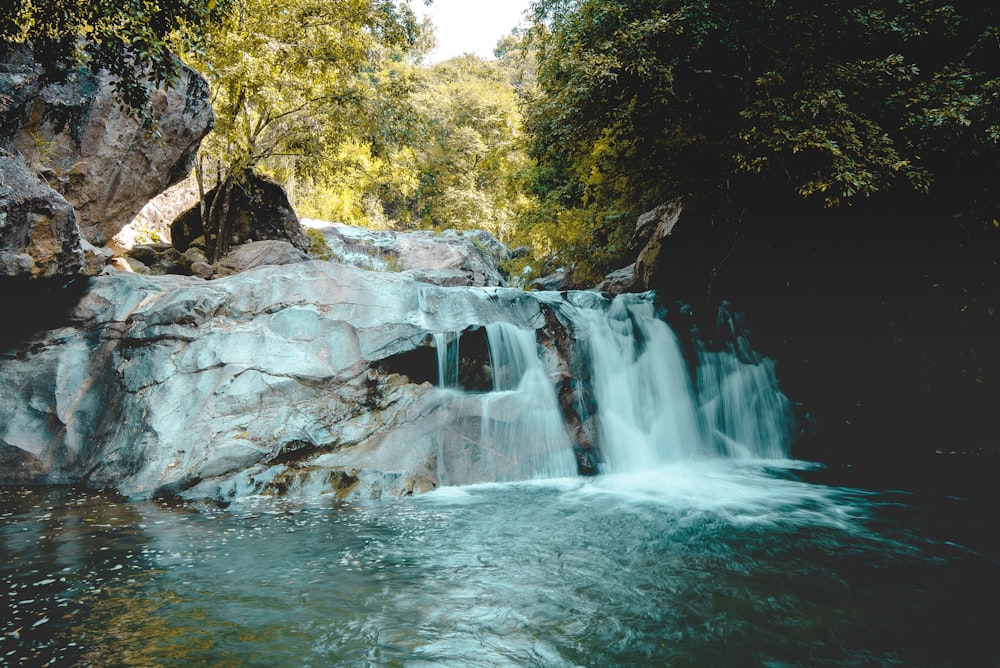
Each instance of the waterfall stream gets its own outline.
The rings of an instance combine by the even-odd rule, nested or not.
[[[483,475],[474,481],[504,481],[560,477],[576,473],[573,451],[574,430],[567,422],[567,412],[591,429],[599,473],[639,472],[667,464],[718,457],[768,459],[786,458],[791,442],[794,423],[789,401],[778,388],[773,361],[754,355],[743,338],[717,351],[700,344],[693,378],[678,338],[657,311],[652,294],[569,301],[554,293],[541,297],[564,321],[574,340],[569,359],[558,360],[534,330],[503,322],[486,325],[492,391],[472,393],[463,391],[459,382],[461,332],[444,332],[434,335],[438,354],[439,385],[461,402],[478,401],[482,418],[476,460]],[[568,397],[559,395],[559,379],[569,369],[577,371],[568,380],[577,389]]]

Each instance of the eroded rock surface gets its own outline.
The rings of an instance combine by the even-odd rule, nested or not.
[[[115,104],[107,75],[96,76],[84,70],[72,73],[65,81],[48,84],[28,48],[11,54],[0,68],[0,89],[4,103],[0,115],[0,129],[6,142],[74,206],[83,239],[97,246],[105,245],[152,198],[190,173],[199,141],[213,126],[214,118],[209,100],[207,82],[191,69],[183,67],[175,86],[152,93],[152,105],[159,118],[157,140]]]
[[[424,491],[442,483],[442,433],[476,428],[477,420],[448,405],[428,381],[437,377],[432,334],[505,321],[535,329],[553,326],[541,301],[517,290],[439,288],[397,273],[367,271],[334,263],[314,261],[277,267],[265,267],[209,282],[191,277],[117,273],[91,278],[90,289],[71,314],[71,325],[55,329],[0,357],[0,455],[4,464],[0,482],[80,483],[114,487],[133,497],[174,495],[221,499],[256,493],[288,494],[316,488],[359,499]]]
[[[33,172],[21,159],[0,153],[0,276],[10,277],[25,276],[40,278],[76,274],[83,264],[83,252],[72,205]]]

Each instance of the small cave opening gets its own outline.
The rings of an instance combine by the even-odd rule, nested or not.
[[[479,393],[490,392],[493,388],[493,375],[486,327],[472,327],[462,331],[458,345],[458,387],[468,392]]]
[[[438,381],[438,373],[437,354],[435,348],[429,345],[423,345],[412,350],[390,356],[381,360],[377,365],[378,371],[383,374],[389,374],[394,373],[404,375],[409,378],[411,382],[418,384],[429,382],[436,385]]]
[[[439,376],[443,370],[447,379],[443,386],[471,393],[485,393],[493,390],[493,374],[486,327],[472,326],[450,337],[439,337],[436,341],[430,337],[420,347],[385,358],[377,364],[378,371],[383,374],[394,373],[407,376],[414,384],[429,382],[437,386],[442,386]],[[437,346],[449,348],[439,350]]]

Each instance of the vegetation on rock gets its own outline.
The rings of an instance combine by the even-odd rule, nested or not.
[[[94,72],[106,70],[114,76],[116,97],[121,105],[140,117],[149,130],[155,127],[155,114],[150,106],[151,92],[148,83],[158,87],[175,81],[180,72],[179,63],[171,51],[179,48],[191,53],[200,53],[204,34],[225,15],[230,5],[229,0],[162,0],[135,2],[116,0],[97,2],[79,2],[71,0],[10,0],[0,12],[0,55],[11,44],[33,43],[36,57],[44,66],[49,77],[59,79],[78,67],[88,67]]]

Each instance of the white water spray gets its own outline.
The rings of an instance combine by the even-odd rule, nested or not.
[[[586,369],[586,378],[573,379],[593,401],[575,401],[580,421],[595,424],[595,452],[601,473],[643,472],[667,464],[721,457],[769,459],[786,458],[791,439],[792,416],[789,402],[776,385],[773,361],[735,353],[735,349],[698,352],[697,378],[692,382],[680,342],[658,313],[650,295],[622,295],[612,300],[594,299],[566,301],[550,294],[543,300],[563,315],[576,339],[575,354],[584,356],[569,368]],[[475,395],[455,393],[456,400],[477,402],[481,421],[475,458],[480,480],[506,481],[567,476],[577,473],[573,445],[556,390],[557,371],[547,367],[534,331],[499,321],[486,326],[493,391]],[[458,333],[436,335],[441,387],[458,388]]]

